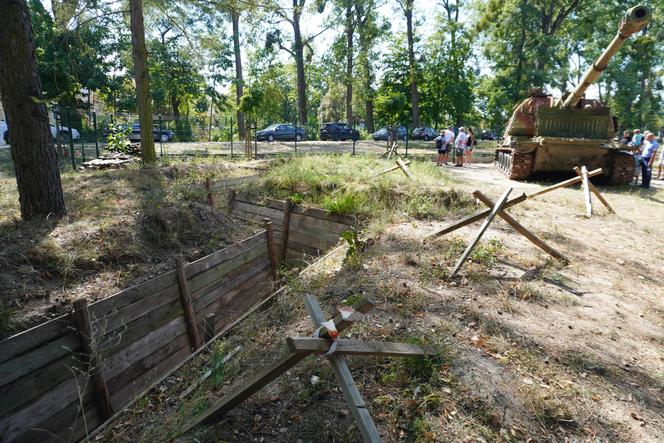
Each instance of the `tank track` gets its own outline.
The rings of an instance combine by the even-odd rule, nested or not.
[[[633,178],[635,165],[633,156],[625,152],[617,152],[612,154],[609,160],[610,170],[608,176],[608,180],[607,184],[612,185],[622,185],[630,183]]]
[[[533,153],[523,153],[513,149],[505,149],[501,150],[496,151],[495,165],[499,168],[507,175],[509,179],[516,180],[520,180],[527,179],[532,173],[534,165],[534,157]]]

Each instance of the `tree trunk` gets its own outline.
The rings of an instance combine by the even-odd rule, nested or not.
[[[374,104],[372,98],[367,98],[365,102],[365,124],[366,128],[369,133],[373,133],[375,131],[373,115],[374,113]]]
[[[353,84],[353,40],[354,28],[352,10],[352,4],[351,0],[346,0],[346,33],[347,45],[346,49],[347,53],[346,78],[346,119],[349,124],[352,124],[353,117],[352,106]]]
[[[156,154],[154,144],[153,129],[152,108],[150,90],[150,81],[147,60],[147,49],[146,51],[142,0],[130,0],[130,23],[132,43],[132,48],[135,76],[136,89],[141,139],[142,160],[145,165],[153,165],[156,161]]]
[[[170,99],[172,115],[175,122],[175,128],[176,136],[180,141],[184,140],[184,128],[181,116],[179,105],[180,105],[178,97],[176,91],[172,90],[170,93]]]
[[[235,61],[235,68],[236,76],[235,80],[236,86],[236,104],[239,108],[242,96],[243,96],[243,89],[244,83],[240,44],[239,15],[238,9],[233,9],[231,13],[233,30],[233,45]],[[244,121],[245,123],[244,113],[238,110],[237,113],[237,126],[240,139],[244,139],[246,131]]]
[[[302,38],[300,26],[301,8],[298,4],[298,0],[293,0],[293,21],[292,21],[294,36],[294,50],[296,65],[297,77],[298,113],[301,125],[305,126],[308,122],[307,111],[306,88],[306,81],[304,63],[304,44]]]
[[[413,6],[414,0],[406,0],[405,8],[405,12],[407,28],[408,53],[411,87],[412,115],[412,127],[420,127],[419,103],[417,79],[415,62],[414,47],[413,15]]]
[[[47,109],[43,101],[41,85],[37,70],[32,27],[29,11],[25,0],[0,0],[0,32],[0,93],[10,134],[11,155],[14,164],[22,218],[25,220],[52,215],[60,217],[66,213],[57,159],[49,124]]]

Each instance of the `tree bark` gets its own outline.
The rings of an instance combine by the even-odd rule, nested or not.
[[[295,56],[297,77],[298,111],[300,122],[304,127],[308,122],[307,111],[306,88],[306,80],[304,64],[304,44],[302,38],[300,26],[300,21],[302,10],[302,6],[298,4],[298,0],[293,0],[293,18],[292,23],[294,35],[294,52]]]
[[[404,10],[406,18],[407,30],[408,53],[411,87],[412,123],[413,127],[420,127],[419,104],[419,100],[417,80],[417,75],[415,63],[414,46],[413,15],[413,6],[414,0],[405,0]]]
[[[243,96],[243,85],[244,87],[242,62],[240,45],[239,14],[236,8],[231,11],[233,31],[233,45],[235,61],[235,68],[236,76],[235,80],[236,86],[236,104],[239,108],[242,96]],[[237,113],[237,126],[240,139],[244,139],[246,131],[245,130],[245,120],[244,113],[238,110]]]
[[[154,145],[153,128],[152,107],[150,91],[150,81],[147,60],[148,55],[145,43],[145,38],[142,0],[130,0],[130,23],[132,43],[132,50],[134,66],[137,100],[141,138],[142,162],[146,165],[152,165],[156,163],[156,154]]]
[[[41,85],[37,69],[31,19],[25,0],[0,0],[0,55],[0,93],[10,134],[11,155],[14,163],[21,213],[24,220],[51,215],[60,217],[66,213],[57,158],[50,129],[47,110],[43,100]]]
[[[374,14],[374,5],[372,1],[366,3],[362,2],[356,2],[356,23],[358,27],[359,39],[359,48],[358,63],[361,68],[363,78],[362,79],[364,90],[365,114],[364,119],[365,127],[370,134],[375,131],[374,122],[374,105],[373,101],[374,95],[372,84],[373,77],[370,56],[370,52],[372,27],[374,26],[372,14]]]
[[[345,0],[346,4],[346,35],[347,45],[346,49],[347,53],[346,56],[347,60],[346,67],[346,119],[349,124],[352,124],[353,116],[352,106],[353,86],[353,39],[354,29],[352,5],[352,0]]]

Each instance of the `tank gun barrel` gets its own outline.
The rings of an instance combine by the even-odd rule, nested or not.
[[[631,8],[627,10],[620,24],[619,30],[614,38],[597,60],[588,68],[580,82],[572,93],[567,97],[563,103],[563,107],[572,107],[576,105],[583,96],[587,88],[599,78],[601,74],[606,68],[610,60],[622,46],[627,38],[643,29],[651,19],[652,11],[648,6],[640,5]]]

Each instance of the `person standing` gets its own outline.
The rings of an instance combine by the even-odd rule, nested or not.
[[[445,131],[441,130],[439,136],[435,138],[435,144],[437,151],[438,155],[437,160],[437,166],[442,166],[445,155],[446,150],[444,148],[444,137]]]
[[[662,153],[660,156],[660,160],[658,168],[658,172],[657,179],[661,179],[662,177],[662,171],[664,167],[664,150],[663,148]]]
[[[472,161],[473,150],[475,145],[477,145],[476,137],[472,127],[468,127],[467,131],[468,137],[466,145],[465,154],[465,163],[470,164]]]
[[[627,130],[626,129],[623,133],[623,137],[619,140],[620,143],[624,145],[629,145],[632,141],[632,137],[631,133]]]
[[[642,165],[642,182],[641,187],[647,189],[649,188],[652,175],[652,169],[659,145],[655,138],[655,134],[648,132],[645,137],[645,142],[643,146],[641,163]]]
[[[457,163],[454,165],[457,167],[463,167],[464,153],[468,137],[465,131],[465,127],[460,127],[459,132],[455,140],[456,156]]]
[[[634,158],[634,179],[633,184],[634,186],[638,185],[638,179],[641,174],[642,170],[642,160],[641,156],[643,135],[639,129],[635,129],[631,141],[628,145],[636,149],[634,150],[632,154]]]
[[[453,143],[455,138],[455,133],[454,135],[453,127],[449,126],[444,132],[444,141],[445,151],[443,160],[445,165],[448,165],[449,152],[452,148]]]

